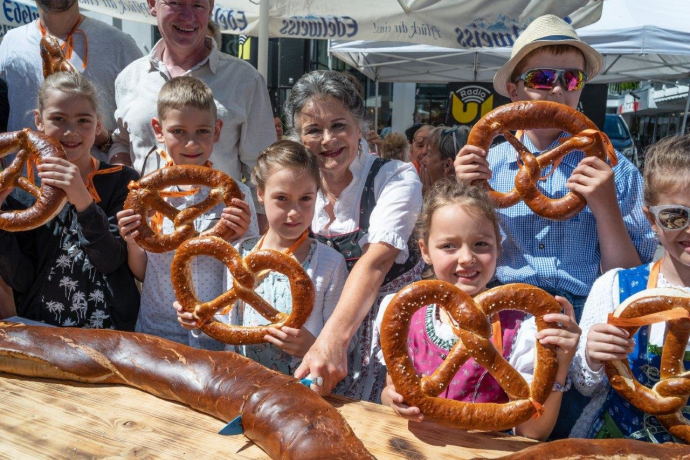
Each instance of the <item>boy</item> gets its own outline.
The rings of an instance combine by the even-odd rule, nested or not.
[[[548,179],[539,182],[539,188],[549,197],[560,197],[571,191],[579,192],[587,199],[587,207],[572,219],[561,222],[547,220],[534,214],[523,202],[509,208],[497,210],[504,239],[496,273],[497,282],[501,284],[520,282],[535,285],[553,294],[567,298],[573,306],[579,323],[586,297],[594,281],[601,273],[617,267],[630,268],[651,261],[657,246],[657,241],[642,211],[642,179],[638,170],[617,151],[618,165],[612,168],[605,162],[595,157],[584,158],[583,152],[570,152],[551,175],[551,168],[545,168],[542,173]],[[603,57],[587,44],[581,41],[571,26],[556,16],[548,15],[534,20],[515,42],[510,59],[494,76],[494,86],[497,92],[515,101],[532,100],[548,100],[576,108],[585,82],[596,76],[603,64]],[[498,191],[504,192],[513,189],[517,163],[515,150],[506,142],[490,149],[488,153],[470,144],[460,149],[455,161],[455,174],[463,183],[485,178]],[[551,130],[528,130],[521,140],[530,151],[537,153],[554,148],[567,133]],[[566,396],[561,411],[562,418],[575,419],[577,414],[569,412]],[[569,429],[560,432],[558,425],[553,436],[567,436]]]
[[[152,118],[152,124],[157,140],[165,145],[165,151],[160,150],[156,152],[168,167],[175,164],[213,167],[209,161],[214,145],[219,140],[222,127],[211,90],[201,80],[188,76],[172,78],[162,88],[159,94],[157,106],[158,117]],[[128,261],[131,269],[137,278],[143,281],[140,309],[135,331],[156,335],[194,347],[216,350],[224,350],[224,344],[196,331],[186,331],[178,324],[173,302],[176,300],[170,279],[170,266],[175,252],[159,253],[148,253],[136,244],[137,228],[140,224],[140,216],[127,209],[117,214],[120,233],[128,244]],[[249,189],[245,184],[238,183],[246,201],[235,199],[227,208],[222,201],[194,221],[197,232],[202,232],[214,226],[219,219],[235,231],[234,240],[259,234],[256,214]],[[220,261],[206,257],[201,257],[192,262],[192,274],[198,297],[204,301],[211,300],[224,292],[225,267]],[[166,201],[175,208],[182,209],[192,206],[207,198],[209,187],[176,186],[169,189]],[[174,229],[173,223],[165,218],[161,224],[161,233],[171,233]]]

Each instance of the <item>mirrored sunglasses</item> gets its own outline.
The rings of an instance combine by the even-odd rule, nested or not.
[[[554,88],[558,80],[560,80],[565,91],[576,91],[582,89],[585,83],[586,77],[585,73],[581,70],[575,69],[556,69],[539,68],[529,70],[518,77],[516,81],[524,81],[525,86],[532,89],[545,90],[550,90]]]
[[[651,206],[649,209],[655,217],[657,223],[666,230],[671,231],[679,231],[688,228],[690,212],[690,208],[680,205],[662,205],[658,206]]]

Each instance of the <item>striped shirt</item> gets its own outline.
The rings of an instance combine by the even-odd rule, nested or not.
[[[596,226],[596,219],[588,206],[576,216],[566,221],[552,221],[535,215],[523,201],[514,206],[497,210],[503,240],[496,273],[496,277],[502,284],[518,282],[531,284],[550,291],[562,290],[578,296],[587,295],[594,281],[600,274],[601,253]],[[638,170],[621,153],[617,152],[618,165],[613,167],[618,201],[627,231],[643,263],[651,262],[657,245],[657,241],[643,212],[642,177]],[[506,192],[512,189],[518,168],[516,153],[511,145],[505,142],[490,149],[488,157],[492,172],[491,187],[500,192]],[[539,181],[539,188],[548,198],[559,198],[570,192],[565,183],[584,156],[584,152],[574,151],[564,157],[560,165],[546,181]],[[533,153],[539,152],[526,135],[521,141]],[[552,169],[548,167],[541,172],[546,176]],[[557,139],[547,151],[559,145]],[[564,132],[561,137],[569,136]]]

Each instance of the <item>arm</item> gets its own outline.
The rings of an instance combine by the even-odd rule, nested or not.
[[[115,165],[120,164],[128,166],[132,166],[132,158],[129,134],[128,130],[127,123],[124,119],[124,112],[121,107],[126,89],[122,87],[123,85],[121,78],[124,78],[122,73],[115,81],[115,96],[117,108],[114,115],[116,123],[116,127],[112,134],[112,144],[109,151],[109,163]]]
[[[0,230],[0,276],[10,288],[18,292],[24,293],[28,292],[36,277],[35,256],[35,230],[14,233]],[[12,189],[0,192],[0,204],[3,210],[26,209],[27,205],[14,197],[8,197]]]
[[[147,258],[146,251],[137,244],[135,239],[139,233],[138,228],[141,223],[141,219],[139,215],[135,214],[133,210],[129,209],[118,212],[116,216],[119,233],[127,246],[127,259],[129,267],[132,272],[137,279],[142,282],[144,281],[147,262]]]

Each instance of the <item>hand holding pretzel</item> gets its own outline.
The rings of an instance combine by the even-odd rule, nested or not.
[[[381,344],[388,370],[395,387],[409,406],[417,407],[425,417],[446,425],[462,429],[491,430],[505,430],[517,426],[542,412],[544,403],[551,392],[558,367],[555,350],[544,347],[538,340],[536,346],[536,365],[532,385],[528,386],[524,378],[508,364],[491,342],[491,316],[504,309],[520,310],[534,315],[539,332],[547,328],[543,315],[561,313],[561,305],[545,291],[525,284],[515,284],[498,287],[477,295],[474,299],[453,285],[443,281],[420,281],[403,288],[393,299],[385,311],[381,328]],[[459,339],[442,364],[432,375],[420,378],[416,373],[407,352],[407,341],[411,318],[416,310],[430,304],[435,304],[446,311],[452,320],[451,326]],[[478,404],[444,399],[436,397],[448,386],[458,369],[471,357],[487,370],[505,390],[511,402],[503,404]]]
[[[178,301],[186,313],[192,313],[196,323],[203,332],[220,341],[235,345],[263,343],[271,328],[279,329],[286,327],[297,329],[302,327],[312,312],[315,296],[313,283],[299,263],[291,257],[273,250],[258,250],[242,258],[232,245],[215,236],[203,236],[184,241],[176,251],[171,268],[171,281]],[[194,258],[203,255],[217,258],[226,265],[233,277],[233,288],[217,298],[208,302],[201,303],[196,295],[189,273],[190,263]],[[289,279],[292,297],[292,312],[288,315],[277,311],[254,291],[257,275],[265,270],[272,270],[286,275]],[[251,306],[272,323],[266,326],[243,327],[230,325],[219,322],[214,319],[216,312],[227,306],[232,305],[239,300],[244,301],[246,305]]]
[[[473,127],[468,139],[468,145],[461,150],[455,162],[457,180],[466,181],[470,180],[486,188],[497,207],[511,207],[521,200],[538,215],[555,220],[566,220],[580,212],[586,205],[586,200],[576,187],[562,198],[554,199],[546,197],[537,186],[542,170],[549,166],[555,168],[562,158],[573,150],[585,151],[585,157],[595,157],[604,162],[608,159],[612,165],[617,164],[615,152],[607,136],[598,130],[594,124],[583,114],[565,105],[547,101],[523,101],[505,105],[493,110],[486,115]],[[506,194],[493,190],[487,181],[490,175],[486,156],[492,141],[497,135],[501,135],[516,149],[519,160],[519,169],[515,179],[515,188]],[[561,140],[561,145],[536,157],[510,131],[528,129],[550,129],[557,128],[570,133],[572,137]]]
[[[18,187],[34,196],[36,200],[33,206],[25,210],[9,211],[0,211],[0,229],[8,231],[24,231],[39,227],[51,220],[61,211],[67,200],[64,190],[44,183],[39,189],[32,181],[34,164],[40,165],[50,158],[67,159],[63,149],[58,142],[47,136],[27,130],[0,134],[0,158],[16,152],[17,154],[13,162],[4,170],[0,174],[0,191],[4,191],[12,187]],[[26,167],[29,178],[22,176],[22,171]]]
[[[668,288],[655,288],[646,290],[628,298],[610,315],[608,323],[625,330],[630,337],[634,337],[641,326],[666,321],[666,336],[661,358],[660,379],[651,389],[642,385],[637,381],[630,368],[627,359],[610,360],[605,363],[606,372],[612,387],[624,398],[638,409],[648,414],[655,415],[659,421],[671,434],[687,443],[690,443],[690,423],[681,411],[687,406],[690,393],[690,372],[684,369],[684,357],[690,336],[690,294],[680,289]]]
[[[166,252],[177,248],[183,241],[198,235],[194,225],[194,220],[222,200],[228,206],[234,205],[233,198],[242,200],[243,196],[236,182],[225,173],[202,166],[176,165],[157,170],[130,184],[130,192],[124,204],[124,210],[131,209],[140,219],[136,236],[132,235],[140,246],[150,252]],[[201,202],[183,210],[179,210],[167,203],[161,195],[165,194],[164,189],[174,185],[204,185],[211,188],[207,198]],[[174,222],[175,232],[169,235],[159,234],[152,229],[147,220],[150,210],[154,210]],[[207,236],[217,236],[226,240],[235,235],[235,230],[230,224],[232,216],[228,215],[220,220],[213,228],[201,234]]]

